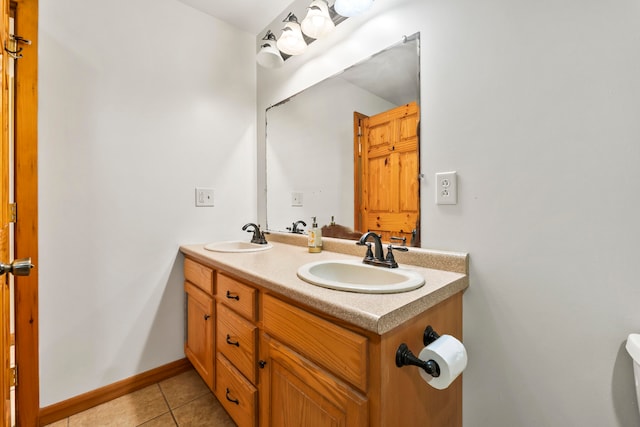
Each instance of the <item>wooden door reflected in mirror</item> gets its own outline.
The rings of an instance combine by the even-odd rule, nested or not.
[[[362,232],[373,231],[381,235],[384,242],[401,243],[411,246],[420,246],[419,189],[419,109],[416,101],[369,117],[358,113],[354,113],[354,120],[357,124],[354,128],[354,198],[355,202],[354,219],[355,229]]]

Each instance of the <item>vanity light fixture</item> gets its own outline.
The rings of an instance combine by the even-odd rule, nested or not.
[[[276,37],[269,29],[263,39],[261,39],[265,42],[260,45],[260,50],[257,55],[257,60],[258,64],[266,68],[278,68],[284,64],[284,59],[276,46]]]
[[[335,11],[340,15],[346,17],[352,17],[360,14],[364,12],[372,6],[374,0],[336,0],[334,6]]]
[[[289,55],[300,55],[306,50],[307,44],[304,39],[301,29],[296,16],[292,13],[289,13],[283,22],[285,22],[285,26],[280,37],[277,42],[277,48],[282,52]]]
[[[296,16],[291,11],[283,21],[285,24],[280,37],[277,41],[270,29],[262,40],[257,57],[258,64],[267,68],[274,68],[278,67],[291,56],[303,54],[309,43],[326,35],[338,25],[350,17],[364,12],[372,5],[374,0],[336,0],[333,6],[328,6],[328,0],[313,0],[308,7],[307,15],[301,25],[298,21]],[[279,51],[279,55],[275,54]]]
[[[302,32],[309,37],[316,39],[321,38],[331,32],[336,27],[329,13],[329,8],[327,2],[324,0],[313,0],[309,6],[307,15],[301,24]]]

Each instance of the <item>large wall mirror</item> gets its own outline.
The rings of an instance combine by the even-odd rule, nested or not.
[[[310,227],[312,217],[317,217],[318,224],[329,236],[354,239],[366,231],[378,231],[385,241],[395,240],[396,244],[420,246],[419,177],[419,34],[414,34],[365,60],[268,108],[266,112],[266,147],[267,229],[275,231],[289,232],[294,222],[301,220]]]

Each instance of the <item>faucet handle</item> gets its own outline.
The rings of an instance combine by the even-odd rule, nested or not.
[[[356,245],[362,246],[366,246],[367,248],[367,250],[364,258],[365,262],[367,260],[372,260],[374,259],[372,249],[372,244],[368,242],[363,243],[359,242],[356,242]]]
[[[258,227],[258,232],[257,241],[254,243],[262,244],[266,244],[268,243],[265,236],[265,232],[260,230]],[[255,235],[254,236],[255,238]]]
[[[389,243],[387,251],[387,254],[385,258],[385,263],[391,268],[396,268],[399,266],[398,265],[393,254],[394,249],[399,251],[406,252],[408,251],[408,248],[404,246],[394,246],[390,244]]]
[[[400,241],[402,242],[402,246],[406,246],[406,237],[403,236],[403,237],[392,236],[391,235],[390,240],[395,241]]]

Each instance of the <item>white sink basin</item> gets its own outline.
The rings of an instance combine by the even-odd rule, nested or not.
[[[210,251],[219,252],[238,253],[264,251],[273,247],[270,243],[264,244],[258,244],[242,241],[224,241],[218,242],[210,243],[204,246],[205,249]]]
[[[321,261],[309,263],[300,267],[297,272],[298,277],[305,281],[314,285],[334,289],[362,293],[393,293],[409,291],[423,286],[424,278],[421,274],[413,270],[402,268],[396,268],[392,269],[368,265],[358,261],[334,260],[332,261]]]

